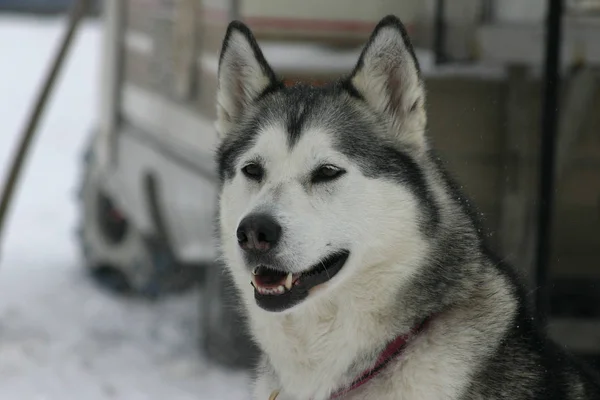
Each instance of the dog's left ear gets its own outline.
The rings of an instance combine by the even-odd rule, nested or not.
[[[217,98],[217,121],[216,125],[217,131],[221,137],[228,134],[232,125],[263,92],[269,87],[278,84],[275,74],[267,62],[249,28],[241,22],[234,21],[229,24],[222,46],[219,62]]]
[[[424,86],[421,77],[418,63],[407,33],[401,21],[396,16],[387,16],[379,22],[362,52],[358,62],[350,77],[351,84],[374,110],[393,122],[388,133],[405,144],[422,149],[427,145],[424,134],[426,126],[425,95]]]

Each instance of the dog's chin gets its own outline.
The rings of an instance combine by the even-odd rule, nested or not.
[[[329,255],[301,273],[289,273],[263,266],[258,266],[252,270],[252,282],[256,304],[264,310],[272,312],[280,312],[288,310],[304,301],[312,294],[321,288],[338,274],[347,262],[350,254],[349,250],[340,250]]]

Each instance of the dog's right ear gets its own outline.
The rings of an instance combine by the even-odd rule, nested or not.
[[[426,124],[425,95],[424,87],[419,70],[419,66],[406,30],[401,22],[397,17],[391,15],[382,19],[375,28],[368,42],[364,48],[350,79],[352,85],[375,111],[385,116],[391,122],[390,137],[421,150],[426,148],[425,131]]]
[[[242,115],[247,107],[269,87],[277,84],[277,80],[273,71],[266,61],[250,29],[244,24],[238,21],[234,21],[229,24],[222,47],[219,61],[217,99],[217,119],[216,128],[220,137],[226,136],[229,132],[233,123]]]

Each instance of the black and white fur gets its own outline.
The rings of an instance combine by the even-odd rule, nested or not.
[[[240,22],[231,22],[224,41],[219,66],[218,113],[220,193],[219,228],[222,255],[242,297],[253,337],[263,351],[253,399],[266,400],[273,390],[282,390],[278,400],[323,400],[352,381],[375,360],[387,342],[429,316],[435,316],[426,330],[410,343],[404,353],[371,382],[346,395],[346,399],[410,400],[437,399],[600,399],[600,389],[590,373],[536,330],[523,290],[511,268],[489,252],[472,207],[447,174],[428,142],[425,90],[417,62],[404,27],[396,17],[388,16],[378,24],[350,76],[320,88],[303,85],[284,87],[266,61],[249,29]],[[267,312],[256,305],[248,266],[236,240],[236,230],[242,218],[258,210],[273,216],[283,227],[283,237],[275,257],[290,271],[299,273],[332,249],[348,248],[352,253],[340,272],[301,303],[283,312]],[[309,178],[312,170],[325,163],[344,169],[347,173],[332,182],[313,184]],[[240,169],[250,161],[259,163],[265,172],[260,181],[249,180]]]

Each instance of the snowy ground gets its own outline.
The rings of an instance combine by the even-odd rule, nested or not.
[[[73,234],[76,218],[74,190],[79,173],[80,152],[95,119],[100,59],[100,31],[97,22],[88,22],[76,41],[76,45],[43,121],[14,204],[0,252],[0,400],[72,400],[123,399],[130,400],[247,399],[247,376],[218,369],[202,361],[197,352],[197,294],[193,293],[153,305],[110,297],[96,289],[83,275]],[[32,98],[63,29],[63,20],[0,16],[0,177],[4,176],[16,138],[30,107]]]

